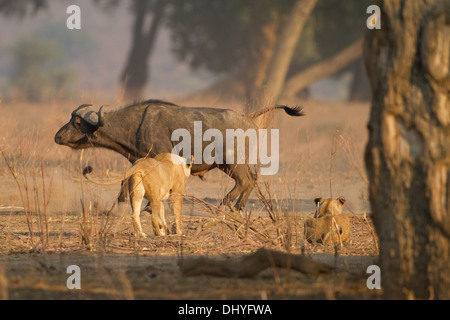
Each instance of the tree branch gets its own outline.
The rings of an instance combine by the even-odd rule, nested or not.
[[[281,93],[286,77],[296,46],[304,26],[310,15],[317,1],[318,0],[297,0],[294,5],[286,21],[282,27],[281,32],[266,75],[266,85],[262,96],[266,99],[276,101]]]
[[[332,268],[327,265],[313,261],[302,255],[297,255],[261,248],[254,253],[243,257],[240,261],[228,260],[224,261],[205,258],[205,257],[181,260],[179,263],[180,270],[184,276],[192,276],[205,275],[223,277],[252,278],[265,269],[273,267],[296,270],[305,274],[317,276],[321,274],[326,274],[331,272]]]
[[[307,87],[312,83],[325,77],[333,74],[342,69],[362,55],[363,49],[363,40],[359,38],[359,40],[350,45],[329,59],[320,62],[305,70],[304,70],[289,78],[281,95],[280,100],[291,100],[297,92]]]

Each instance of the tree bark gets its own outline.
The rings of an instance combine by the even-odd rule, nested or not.
[[[144,89],[149,77],[149,70],[148,61],[153,49],[157,33],[161,24],[164,9],[166,5],[165,0],[159,0],[154,6],[152,11],[149,10],[147,1],[135,0],[135,5],[134,9],[135,19],[133,33],[132,47],[125,67],[121,77],[121,81],[126,99],[137,100],[141,99],[144,93]],[[152,21],[149,27],[148,31],[144,29],[147,16],[152,14]]]
[[[381,30],[368,30],[364,50],[365,62],[371,84],[372,96],[372,106],[369,124],[369,140],[365,153],[365,160],[370,182],[370,199],[376,228],[380,241],[381,280],[385,298],[425,298],[450,299],[450,58],[450,3],[445,0],[424,0],[404,1],[384,0],[381,6]]]
[[[296,46],[304,26],[310,15],[317,1],[318,0],[297,0],[294,5],[291,11],[282,27],[267,73],[265,81],[265,85],[262,91],[263,103],[270,104],[277,101],[283,87]]]
[[[311,67],[296,74],[289,78],[286,83],[283,91],[280,97],[280,102],[293,100],[296,93],[307,87],[312,83],[325,77],[333,74],[345,67],[350,63],[362,55],[363,48],[362,44],[364,40],[358,40],[338,53],[334,56],[324,61],[319,62]]]

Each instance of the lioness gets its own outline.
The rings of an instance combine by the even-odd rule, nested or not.
[[[326,245],[331,245],[340,241],[345,242],[349,241],[350,237],[351,229],[351,224],[350,217],[346,214],[340,214],[335,216],[335,220],[336,224],[332,221],[331,215],[320,217],[322,218],[310,218],[305,221],[304,227],[305,237],[309,243],[317,242]]]
[[[185,183],[190,174],[191,168],[194,159],[191,155],[191,162],[187,164],[185,159],[177,155],[168,153],[162,153],[153,158],[143,158],[136,161],[123,177],[104,182],[96,180],[90,176],[93,168],[87,167],[82,171],[85,178],[94,183],[102,185],[111,185],[123,181],[128,183],[131,204],[133,215],[133,224],[137,235],[144,237],[146,236],[142,229],[140,221],[140,212],[141,206],[144,196],[148,199],[152,207],[152,219],[153,229],[156,235],[165,235],[167,231],[167,226],[164,214],[164,206],[162,201],[171,196],[172,208],[175,218],[176,233],[181,235],[181,213]]]
[[[342,196],[335,199],[323,199],[320,197],[313,198],[316,205],[316,211],[313,218],[307,219],[304,225],[305,236],[308,242],[317,242],[330,245],[339,241],[346,242],[350,239],[351,223],[349,216],[341,213],[346,200]],[[335,225],[331,218],[334,217]]]

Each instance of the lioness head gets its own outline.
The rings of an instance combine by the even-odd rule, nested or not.
[[[316,205],[316,212],[314,216],[315,217],[320,217],[333,214],[334,215],[338,215],[342,213],[342,209],[344,205],[346,200],[343,196],[341,196],[336,199],[323,199],[320,197],[313,198]]]

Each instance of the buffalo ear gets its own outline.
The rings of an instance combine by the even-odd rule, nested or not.
[[[319,197],[315,197],[314,199],[314,203],[316,204],[316,207],[322,200],[322,198],[318,196]]]

